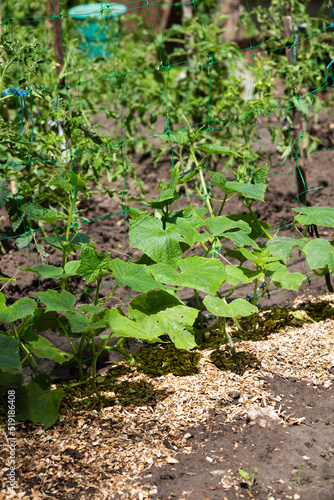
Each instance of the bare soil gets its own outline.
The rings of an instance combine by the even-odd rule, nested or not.
[[[214,409],[210,411],[207,421],[198,427],[185,429],[191,436],[189,440],[193,448],[193,454],[176,454],[177,463],[160,467],[153,466],[140,477],[142,481],[157,486],[157,492],[151,499],[165,500],[187,498],[195,498],[201,500],[232,500],[242,498],[254,498],[260,500],[276,499],[334,500],[334,441],[333,416],[334,404],[333,389],[315,388],[310,384],[296,379],[286,379],[276,376],[272,378],[265,377],[265,383],[280,399],[281,411],[302,419],[301,425],[286,426],[272,423],[264,427],[250,420],[238,419],[231,424],[226,425],[225,420],[230,405],[237,404],[240,396],[236,393],[235,398],[218,415]],[[241,476],[234,482],[227,479],[232,474],[237,476],[236,471],[240,468],[251,474],[256,467],[255,482],[250,489]]]

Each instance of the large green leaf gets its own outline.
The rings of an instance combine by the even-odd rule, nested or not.
[[[244,299],[236,299],[229,303],[227,303],[225,299],[221,299],[217,297],[214,297],[207,295],[204,299],[203,303],[209,311],[216,316],[222,317],[226,317],[237,318],[248,316],[257,311],[257,307],[250,303]]]
[[[197,242],[198,238],[198,234],[195,228],[186,220],[182,218],[177,218],[176,221],[176,226],[177,228],[180,232],[183,237],[183,241],[189,245],[189,247],[193,247],[194,243]]]
[[[25,298],[20,299],[10,306],[6,307],[7,308],[1,307],[0,310],[0,322],[13,322],[20,319],[24,318],[26,316],[33,314],[37,306],[36,302],[32,299],[27,297],[23,297]]]
[[[196,207],[195,209],[191,203],[189,206],[182,210],[182,216],[186,221],[190,223],[193,228],[197,230],[198,229],[205,224],[203,218],[207,212],[207,209],[203,207]]]
[[[205,220],[206,225],[208,229],[213,235],[218,237],[220,236],[224,237],[224,233],[235,229],[242,230],[245,234],[249,234],[251,231],[251,229],[247,223],[241,220],[237,221],[232,220],[226,216],[219,216],[213,217]]]
[[[4,294],[0,292],[0,312],[1,310],[6,308],[6,298]]]
[[[37,266],[34,268],[30,267],[26,268],[20,268],[23,270],[27,272],[33,272],[43,277],[43,278],[60,279],[63,275],[63,271],[61,267],[58,267],[51,265],[44,264],[46,265],[41,265]]]
[[[160,137],[167,140],[179,145],[187,145],[189,142],[189,137],[187,133],[187,132],[181,130],[177,132],[170,132],[162,134],[160,134]]]
[[[80,266],[80,261],[69,261],[65,266],[65,273],[63,274],[62,268],[51,265],[46,264],[37,266],[33,268],[32,267],[24,268],[20,268],[27,272],[33,272],[41,276],[46,279],[59,279],[64,278],[69,276],[73,276],[77,274],[77,271]]]
[[[54,210],[44,208],[40,206],[36,205],[32,203],[27,203],[20,207],[21,211],[30,217],[31,219],[43,221],[50,223],[66,218],[66,215],[58,212]]]
[[[86,187],[86,181],[77,174],[73,172],[63,172],[57,177],[52,181],[53,186],[55,186],[65,191],[70,192],[74,190],[74,187],[78,191]]]
[[[9,159],[8,157],[8,160],[4,163],[6,164],[1,165],[0,168],[5,168],[10,171],[13,172],[21,171],[27,167],[28,161],[27,162],[21,161],[17,159],[13,158]]]
[[[198,146],[198,150],[199,149],[211,155],[212,154],[220,154],[226,156],[242,157],[242,155],[234,151],[228,149],[222,146],[209,144],[210,145],[206,145]]]
[[[305,225],[315,225],[327,227],[334,227],[334,208],[328,207],[299,207],[295,208],[292,208],[292,210],[300,214],[294,217],[300,224]]]
[[[19,341],[13,337],[0,333],[0,387],[20,387],[23,382],[23,375],[19,352]]]
[[[72,333],[78,333],[85,332],[88,328],[89,324],[89,320],[85,314],[81,313],[81,314],[77,311],[69,311],[63,315],[67,318],[71,328]]]
[[[271,248],[267,248],[255,249],[251,251],[245,248],[240,248],[239,251],[247,260],[251,260],[255,264],[260,267],[261,267],[271,262],[275,262],[279,260],[281,260],[279,256],[272,256],[271,252]]]
[[[102,278],[104,276],[109,273],[110,252],[105,254],[99,255],[94,245],[87,244],[83,244],[81,252],[81,263],[78,269],[77,268],[77,273],[84,278],[87,284]]]
[[[63,315],[68,319],[71,329],[72,333],[78,333],[83,332],[89,329],[98,329],[102,328],[102,329],[106,328],[106,320],[102,320],[93,322],[89,321],[91,320],[80,311],[69,311]]]
[[[257,183],[265,183],[266,179],[268,175],[269,170],[267,164],[264,166],[259,168],[252,173],[252,182]]]
[[[171,180],[167,184],[167,186],[163,188],[161,193],[157,199],[148,200],[152,208],[162,209],[164,206],[172,204],[175,199],[175,192],[179,177],[179,171],[178,167],[171,170]]]
[[[66,253],[72,253],[81,248],[82,244],[86,243],[88,244],[92,242],[91,237],[83,233],[69,233],[68,243],[66,247]],[[56,236],[57,235],[53,234],[49,236],[44,238],[39,238],[43,241],[60,250],[63,250],[63,245],[59,242],[59,238],[64,243],[66,239],[66,235],[64,234]]]
[[[58,292],[50,289],[46,292],[41,292],[35,293],[42,302],[47,306],[46,311],[73,311],[76,301],[75,296],[69,292],[65,291]]]
[[[12,230],[14,233],[19,230],[25,219],[25,214],[23,214],[21,210],[21,206],[26,203],[26,199],[20,195],[16,194],[9,193],[6,202],[6,208],[8,213],[11,226]]]
[[[163,291],[149,292],[135,297],[130,304],[129,311],[129,317],[134,319],[140,324],[142,329],[158,337],[164,334],[168,334],[170,338],[178,349],[190,349],[196,346],[194,337],[188,330],[192,325],[196,318],[198,313],[196,309],[185,306],[176,295]]]
[[[217,185],[221,190],[227,194],[234,193],[240,193],[243,197],[260,201],[264,201],[264,195],[267,188],[267,184],[262,183],[252,184],[250,182],[246,183],[243,183],[235,181],[227,181],[223,175],[218,172],[211,172],[210,175],[212,182]]]
[[[266,265],[265,268],[265,273],[270,279],[274,281],[275,286],[279,288],[283,288],[295,291],[297,292],[299,288],[302,283],[307,277],[302,274],[297,272],[295,273],[290,273],[285,265],[278,262],[274,262]]]
[[[256,242],[246,234],[242,231],[235,231],[233,232],[229,232],[223,233],[224,238],[230,239],[235,245],[235,246],[239,248],[245,246],[250,246],[254,248],[259,248]]]
[[[179,198],[176,196],[174,196],[175,190],[171,188],[167,188],[162,191],[158,198],[150,200],[149,201],[151,208],[161,209],[168,205],[170,205]]]
[[[137,248],[157,262],[163,262],[175,266],[178,259],[182,257],[182,252],[179,243],[183,238],[174,224],[166,223],[166,229],[163,229],[163,225],[162,221],[151,216],[146,216],[146,215],[138,219],[131,220],[129,233],[130,243],[131,247]]]
[[[127,337],[140,339],[144,339],[150,342],[156,342],[160,340],[153,330],[148,330],[142,327],[142,325],[128,318],[118,309],[111,309],[107,317],[107,323],[111,330],[116,333],[112,337]],[[103,339],[108,337],[108,335],[101,335],[102,340]]]
[[[249,182],[247,183],[242,183],[235,181],[227,181],[224,187],[223,191],[228,194],[231,193],[236,192],[240,194],[245,198],[247,198],[262,201],[264,202],[264,195],[268,186],[263,183],[253,184]]]
[[[286,237],[280,237],[276,235],[274,237],[266,242],[266,247],[271,248],[271,255],[274,257],[280,257],[280,259],[285,261],[290,258],[292,253],[292,249],[297,247],[298,248],[303,249],[303,248],[307,242],[306,238],[297,239]]]
[[[166,289],[167,287],[153,279],[151,274],[146,266],[132,263],[125,262],[119,259],[116,259],[111,262],[110,266],[113,272],[113,276],[118,284],[118,285],[123,286],[129,286],[133,290],[144,292],[156,289]]]
[[[37,377],[32,380],[25,386],[17,392],[15,404],[16,404],[16,412],[15,419],[23,421],[29,420],[37,424],[42,424],[45,428],[49,428],[58,420],[59,416],[58,410],[64,391],[60,388],[51,391],[51,379],[46,373],[40,373]]]
[[[306,256],[306,259],[308,264],[312,270],[324,270],[328,266],[329,272],[333,273],[334,269],[334,250],[330,243],[326,240],[318,238],[308,242],[303,248],[303,252]]]
[[[184,172],[180,174],[178,181],[179,184],[191,181],[196,174],[197,174],[199,169],[197,168],[192,169],[194,170],[189,170]]]
[[[225,268],[221,261],[217,259],[210,259],[195,256],[179,260],[177,263],[182,273],[178,273],[174,268],[165,264],[157,264],[150,266],[150,270],[157,280],[172,285],[176,285],[184,287],[193,288],[200,291],[214,295],[226,278]]]
[[[73,355],[61,350],[56,347],[49,341],[45,338],[31,331],[26,331],[23,336],[24,341],[28,344],[29,350],[34,354],[40,358],[44,358],[48,359],[53,360],[61,364],[73,358]]]
[[[251,232],[248,236],[254,240],[262,234],[263,229],[267,231],[271,229],[271,225],[266,222],[263,221],[255,218],[255,216],[249,213],[245,214],[232,214],[228,216],[229,219],[237,221],[238,220],[242,220],[248,224],[251,228]]]
[[[24,234],[21,236],[16,238],[15,240],[15,244],[18,249],[20,249],[24,248],[29,245],[33,238],[33,234],[32,232],[30,233]]]
[[[264,275],[263,271],[256,271],[248,269],[238,265],[229,265],[225,267],[226,275],[226,282],[234,286],[241,282],[242,284],[252,283],[256,278],[264,282]]]
[[[39,306],[35,311],[33,317],[27,317],[17,326],[17,330],[20,336],[23,332],[32,330],[38,333],[44,332],[49,329],[56,330],[58,327],[58,319],[56,311],[47,312]]]

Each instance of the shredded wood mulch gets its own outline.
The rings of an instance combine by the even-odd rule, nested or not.
[[[1,457],[1,488],[0,499],[34,499],[55,498],[72,500],[76,498],[101,499],[120,498],[138,500],[160,498],[156,486],[142,480],[143,475],[154,465],[159,467],[178,463],[177,455],[195,453],[189,430],[204,423],[212,410],[223,419],[226,425],[240,420],[255,419],[259,409],[288,426],[302,424],[303,417],[295,417],[281,408],[280,399],[265,383],[266,378],[276,376],[301,380],[318,387],[331,388],[334,380],[334,319],[325,319],[316,323],[302,322],[296,326],[286,326],[268,335],[265,340],[235,342],[238,358],[245,360],[237,372],[220,370],[211,360],[217,361],[217,349],[201,350],[196,374],[185,376],[165,375],[154,378],[122,363],[115,365],[98,379],[101,392],[110,402],[110,406],[99,408],[91,392],[76,388],[67,394],[61,409],[60,421],[48,430],[31,423],[17,423],[16,470],[18,487],[15,493],[9,491],[6,486],[8,467],[8,440],[6,422],[1,423],[0,434],[4,445]],[[321,297],[334,305],[334,296]],[[191,490],[177,499],[191,498]],[[234,485],[227,480],[228,489]],[[266,417],[261,425],[266,426]]]

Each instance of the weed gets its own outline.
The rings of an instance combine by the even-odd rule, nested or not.
[[[247,485],[249,491],[251,490],[256,481],[256,472],[259,470],[255,467],[251,475],[247,472],[240,468],[239,467],[238,472],[242,478],[243,478]]]

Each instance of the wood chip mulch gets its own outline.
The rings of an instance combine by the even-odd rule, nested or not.
[[[277,375],[285,378],[293,377],[318,386],[330,387],[334,380],[334,319],[328,319],[315,323],[306,323],[297,327],[285,327],[273,333],[265,340],[254,342],[239,342],[235,344],[237,351],[247,353],[256,363],[241,374],[220,370],[209,360],[212,350],[201,351],[197,374],[183,377],[170,374],[153,378],[120,364],[109,371],[119,374],[116,385],[101,392],[116,404],[99,409],[63,409],[59,422],[47,430],[31,423],[17,423],[17,443],[16,450],[18,490],[14,494],[5,490],[8,453],[6,446],[8,442],[5,425],[0,426],[0,435],[5,447],[0,458],[1,465],[0,474],[3,484],[0,500],[9,499],[75,498],[112,499],[117,494],[126,499],[145,500],[155,493],[154,488],[136,482],[137,476],[152,465],[175,463],[176,452],[193,453],[185,430],[207,420],[209,409],[224,412],[224,404],[240,393],[238,404],[229,406],[226,415],[226,424],[240,417],[245,418],[253,406],[272,407],[279,415],[280,411],[279,398],[265,388],[263,377]],[[133,395],[134,404],[122,400],[120,388]],[[334,296],[327,296],[322,298],[334,304]],[[299,423],[284,415],[288,424]],[[103,386],[108,387],[108,373]]]

